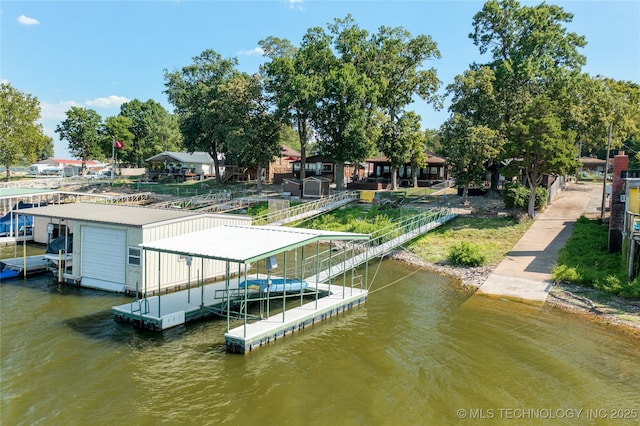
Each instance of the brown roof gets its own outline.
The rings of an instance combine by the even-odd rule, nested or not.
[[[432,165],[442,165],[446,164],[446,159],[440,156],[433,153],[427,152],[427,164]],[[388,163],[390,162],[389,158],[385,156],[380,157],[372,158],[366,160],[367,162],[372,163]]]

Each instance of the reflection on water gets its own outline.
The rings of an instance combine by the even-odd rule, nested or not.
[[[202,321],[155,334],[114,322],[109,308],[129,301],[124,296],[59,285],[47,276],[1,283],[1,320],[2,424],[111,424],[118,422],[133,424],[318,424],[448,424],[460,422],[460,410],[477,415],[482,410],[494,410],[493,423],[501,421],[498,409],[639,408],[640,378],[638,340],[559,311],[469,295],[439,276],[386,260],[376,273],[368,304],[242,357],[224,352],[225,321]]]

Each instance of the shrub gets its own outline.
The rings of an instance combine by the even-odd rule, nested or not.
[[[452,264],[460,266],[481,266],[486,264],[486,256],[482,253],[481,248],[477,245],[473,245],[465,241],[463,241],[450,247],[448,255],[448,259]]]
[[[552,278],[557,281],[560,281],[574,283],[578,283],[580,280],[580,276],[578,272],[575,267],[570,267],[566,265],[555,265],[552,270]]]
[[[519,183],[515,183],[511,184],[506,184],[503,193],[503,197],[506,208],[514,210],[521,210],[525,211],[528,209],[529,197],[531,193],[530,188],[526,187]],[[541,187],[536,187],[535,209],[540,210],[546,207],[548,198],[548,189]]]

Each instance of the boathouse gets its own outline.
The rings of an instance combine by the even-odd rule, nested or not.
[[[193,267],[219,261],[225,265],[224,279],[207,284],[195,282],[186,290],[147,297],[113,308],[116,320],[133,323],[154,330],[161,330],[216,313],[227,321],[225,338],[227,349],[232,352],[244,353],[365,302],[367,297],[366,279],[355,275],[353,265],[347,258],[347,252],[353,257],[356,242],[369,241],[370,235],[273,226],[233,226],[227,225],[142,244],[146,267],[151,268],[150,258],[158,258],[158,269],[167,273],[164,263],[174,265],[176,256],[187,258]],[[249,303],[261,303],[259,317],[249,309]],[[330,242],[338,240],[343,250],[341,254],[336,254]],[[142,283],[145,290],[153,289],[155,282],[150,281]],[[270,312],[269,305],[279,304],[277,310]],[[147,270],[145,276],[150,277],[153,271]],[[156,276],[160,282],[163,276]]]
[[[72,239],[73,250],[71,267],[62,268],[63,274],[59,279],[76,283],[82,286],[117,292],[133,293],[141,291],[140,287],[144,281],[153,281],[159,291],[178,287],[189,280],[190,269],[186,267],[184,257],[174,256],[173,261],[158,265],[155,258],[151,258],[146,266],[140,245],[175,236],[228,224],[251,224],[251,218],[242,215],[202,214],[186,211],[91,203],[71,203],[20,210],[22,214],[33,215],[35,229],[57,229],[60,234]],[[208,264],[206,269],[196,271],[202,279],[209,279],[224,273],[224,264],[212,262]],[[67,253],[60,253],[70,259]]]

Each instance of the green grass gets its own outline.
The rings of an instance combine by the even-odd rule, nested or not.
[[[532,222],[526,221],[519,223],[511,217],[489,218],[459,217],[444,225],[413,241],[408,247],[412,251],[427,262],[436,263],[445,262],[448,258],[451,249],[462,240],[477,248],[486,255],[486,264],[493,265],[498,264],[517,242],[530,226]]]
[[[627,272],[623,254],[619,252],[615,253],[608,253],[608,227],[601,224],[600,220],[591,220],[584,217],[579,218],[567,243],[560,251],[558,261],[553,271],[554,279],[597,289],[612,294],[635,299],[640,298],[640,281],[637,277],[632,283],[627,280]]]
[[[341,232],[351,232],[371,234],[378,230],[383,229],[392,225],[393,221],[406,216],[418,213],[414,210],[402,209],[389,209],[379,208],[375,206],[367,210],[359,206],[352,207],[345,207],[304,222],[299,225],[306,228],[326,230]]]

